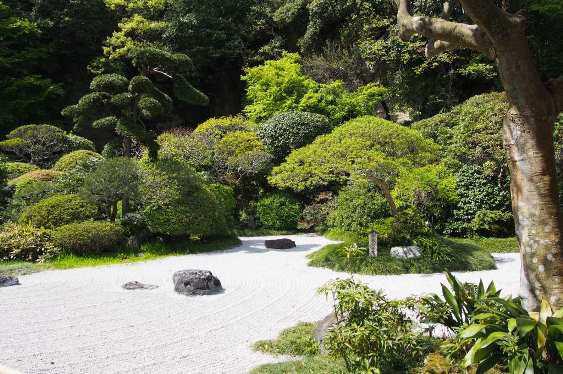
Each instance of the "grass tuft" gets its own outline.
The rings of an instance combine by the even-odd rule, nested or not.
[[[277,355],[309,356],[319,354],[320,350],[319,345],[312,334],[315,328],[315,323],[300,323],[293,327],[283,330],[276,340],[264,340],[256,342],[253,347],[257,351]]]

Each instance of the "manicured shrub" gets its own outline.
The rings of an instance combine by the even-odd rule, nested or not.
[[[365,181],[359,181],[342,189],[336,199],[335,207],[329,214],[327,220],[327,224],[330,229],[351,232],[360,235],[366,235],[371,230],[373,225],[381,219],[389,216],[390,212],[389,205],[383,196],[371,185]]]
[[[207,171],[211,170],[214,164],[213,147],[201,137],[197,136],[187,131],[178,129],[166,132],[158,136],[157,141],[159,145],[159,158],[167,159],[171,159],[187,163],[198,171]]]
[[[65,252],[80,255],[89,255],[118,250],[125,240],[124,229],[118,224],[105,221],[86,221],[73,223],[61,226],[53,230],[53,241],[58,248]]]
[[[25,209],[19,218],[19,222],[25,224],[30,224],[36,227],[52,228],[79,221],[94,219],[99,214],[96,206],[77,195],[55,195],[42,200],[36,204]]]
[[[12,154],[21,160],[42,167],[50,166],[60,155],[70,151],[81,149],[88,149],[93,151],[94,147],[92,142],[76,135],[68,134],[58,127],[42,124],[44,125],[29,125],[18,127],[6,135],[7,140],[0,142],[0,151]]]
[[[16,220],[25,209],[54,194],[55,194],[55,184],[49,181],[34,181],[22,185],[15,189],[6,209],[5,215],[12,220]]]
[[[95,152],[88,150],[78,150],[67,154],[63,155],[54,165],[52,169],[63,172],[70,172],[78,168],[88,170],[92,170],[104,159],[101,155]]]
[[[14,179],[10,180],[8,184],[15,187],[17,189],[21,188],[25,185],[36,182],[41,181],[52,181],[63,173],[59,171],[47,169],[45,170],[41,169],[37,169],[39,170],[34,170],[24,174]]]
[[[159,160],[155,162],[142,164],[142,172],[141,195],[142,205],[141,212],[149,230],[154,234],[169,236],[185,236],[194,235],[206,237],[211,236],[223,236],[228,234],[225,230],[224,222],[217,222],[215,218],[225,213],[219,212],[220,206],[213,193],[208,190],[192,168],[185,163],[173,160]]]
[[[141,176],[140,169],[136,160],[130,158],[120,157],[116,157],[102,161],[94,171],[85,177],[84,184],[80,191],[80,195],[86,200],[97,206],[105,215],[113,221],[117,216],[117,207],[119,202],[124,202],[122,210],[122,214],[128,214],[130,206],[138,202],[139,196],[139,187]]]
[[[281,160],[293,150],[304,146],[310,143],[319,135],[329,132],[331,128],[328,120],[325,116],[318,114],[306,112],[289,111],[277,114],[272,117],[258,127],[258,135],[268,150],[277,160]]]
[[[291,230],[297,228],[297,224],[301,213],[301,205],[296,199],[281,193],[274,193],[260,199],[257,204],[257,217],[261,225],[266,228],[281,230]]]
[[[21,162],[6,162],[5,165],[7,175],[6,176],[8,180],[14,179],[23,175],[29,172],[40,169],[38,167],[32,164]]]
[[[206,140],[211,143],[218,141],[229,133],[237,131],[248,131],[250,126],[244,118],[240,116],[235,116],[231,117],[227,117],[211,118],[196,127],[193,134]]]
[[[512,213],[510,212],[494,210],[495,211],[485,210],[479,210],[471,222],[470,226],[474,233],[478,235],[483,236],[506,237],[514,234],[514,222]]]
[[[323,192],[318,195],[311,203],[304,207],[299,221],[298,228],[304,230],[313,230],[320,232],[326,231],[328,227],[326,222],[329,215],[336,207],[336,203],[333,194],[330,192]]]
[[[43,261],[58,254],[58,248],[53,244],[51,231],[41,228],[37,228],[30,225],[7,224],[0,231],[0,260]]]
[[[273,169],[268,181],[273,185],[281,189],[289,189],[299,192],[309,192],[334,186],[339,187],[347,184],[351,176],[365,168],[367,172],[374,168],[374,163],[378,163],[391,174],[398,174],[398,168],[404,168],[424,166],[436,160],[439,148],[436,144],[425,138],[415,130],[375,117],[362,117],[350,121],[338,127],[329,134],[319,136],[309,145],[293,151],[283,164]]]

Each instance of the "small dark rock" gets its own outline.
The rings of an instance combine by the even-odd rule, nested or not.
[[[133,282],[128,282],[121,286],[125,289],[128,290],[132,290],[145,289],[149,290],[158,288],[160,286],[154,285],[146,284],[136,281],[131,281]]]
[[[6,287],[18,285],[20,284],[18,278],[12,276],[8,276],[0,275],[0,287]]]
[[[174,273],[173,278],[174,288],[176,292],[187,295],[208,295],[218,293],[223,290],[220,280],[209,271],[203,270],[181,270]]]
[[[296,247],[296,243],[292,240],[285,238],[280,239],[266,240],[265,243],[266,248],[273,249],[289,249],[294,248]]]

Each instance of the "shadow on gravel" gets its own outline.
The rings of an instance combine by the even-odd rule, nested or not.
[[[294,248],[288,249],[269,249],[265,248],[265,244],[263,239],[258,240],[254,240],[244,240],[241,245],[225,251],[223,253],[227,252],[228,253],[244,252],[245,253],[256,253],[279,252],[302,252],[309,251],[315,248],[319,248],[319,245],[313,245],[309,244],[305,245],[298,245]]]

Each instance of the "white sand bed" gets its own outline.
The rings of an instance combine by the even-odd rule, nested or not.
[[[266,250],[263,245],[264,237],[242,238],[242,246],[226,251],[175,257],[143,263],[43,272],[20,277],[21,286],[0,288],[0,364],[28,373],[167,373],[243,373],[260,364],[279,361],[279,359],[251,351],[251,344],[257,340],[273,338],[283,329],[302,321],[318,321],[331,311],[331,301],[317,294],[316,290],[327,281],[348,276],[331,270],[308,267],[306,255],[331,241],[315,235],[289,236],[297,242],[297,248],[290,250]],[[446,282],[443,274],[409,275],[396,276],[353,276],[375,288],[382,289],[393,299],[439,291],[439,282]],[[182,269],[209,269],[222,281],[224,293],[210,296],[188,297],[173,292],[172,273]],[[508,294],[517,294],[520,262],[517,254],[496,254],[498,270],[458,274],[463,281],[492,280]],[[125,291],[120,285],[133,280],[161,286],[154,290]]]

